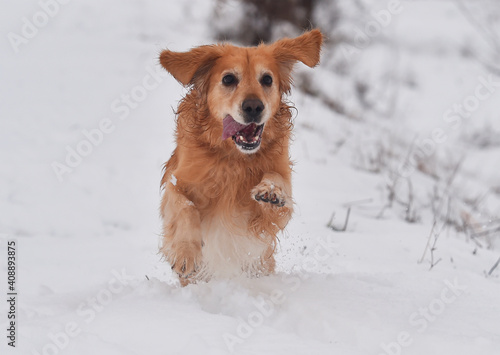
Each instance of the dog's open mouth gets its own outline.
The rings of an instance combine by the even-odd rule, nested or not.
[[[223,130],[222,139],[224,140],[231,137],[235,143],[241,150],[245,151],[250,152],[256,149],[260,146],[261,142],[264,125],[263,124],[259,125],[252,123],[245,125],[235,121],[232,117],[228,115],[223,121]]]

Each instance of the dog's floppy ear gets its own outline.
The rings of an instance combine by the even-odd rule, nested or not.
[[[221,49],[216,45],[207,45],[194,48],[187,52],[175,52],[167,50],[162,51],[160,55],[160,63],[175,79],[185,86],[193,85],[196,86],[206,81],[209,72],[214,63],[221,55]]]
[[[280,68],[280,87],[283,92],[289,92],[291,84],[291,72],[294,64],[299,61],[310,67],[314,67],[319,63],[321,47],[323,40],[323,36],[320,30],[316,29],[311,31],[307,32],[300,36],[292,39],[287,38],[279,40],[270,46],[272,46],[273,55],[279,64]]]

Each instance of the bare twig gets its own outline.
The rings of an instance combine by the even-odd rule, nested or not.
[[[456,164],[447,181],[446,184],[449,187],[451,187],[465,159],[465,156],[462,156]]]
[[[500,257],[493,266],[488,273],[488,276],[492,276],[491,275],[495,269],[499,266],[500,262]]]
[[[419,217],[416,211],[413,207],[414,207],[414,200],[413,185],[411,179],[407,179],[408,187],[408,202],[406,206],[406,215],[405,220],[410,223],[414,223],[418,221]]]
[[[484,248],[485,246],[478,240],[474,237],[471,236],[470,239],[475,243],[477,247]],[[475,256],[475,253],[474,254]]]
[[[477,29],[477,31],[483,35],[487,42],[489,42],[493,49],[496,55],[500,54],[500,39],[493,29],[488,27],[488,25],[492,26],[490,22],[480,21],[476,20],[471,14],[469,9],[464,5],[463,0],[454,0],[457,7],[461,12],[466,20],[473,26]],[[496,75],[500,75],[500,67],[499,67],[492,63],[489,63],[481,58],[475,53],[471,52],[472,56],[481,64],[488,70],[492,73]],[[494,59],[493,62],[497,62]]]
[[[434,241],[432,246],[430,249],[431,265],[429,270],[433,270],[431,269],[438,264],[442,259],[440,258],[436,261],[434,261],[434,252],[437,248],[436,246],[438,238],[439,238],[441,234],[447,226],[448,225],[449,217],[451,206],[451,198],[449,195],[448,199],[447,210],[445,215],[445,219],[441,228],[438,232],[434,234]],[[450,182],[451,184],[451,180],[449,180]]]
[[[431,231],[428,238],[427,243],[424,249],[423,255],[422,256],[418,262],[419,264],[422,263],[426,255],[426,253],[429,247],[431,239],[432,236],[435,228],[437,224],[437,222],[435,219],[434,222],[432,226]]]
[[[327,223],[327,227],[335,231],[341,232],[345,232],[347,228],[349,220],[351,209],[351,207],[350,206],[347,210],[347,212],[345,220],[343,227],[340,228],[335,226],[333,223],[334,215],[335,217],[335,212],[333,213],[331,218],[328,224]]]
[[[428,249],[430,253],[430,270],[438,264],[442,259],[435,260],[435,255],[434,253],[437,249],[437,242],[440,236],[447,227],[454,224],[451,218],[452,201],[451,188],[456,178],[464,160],[463,156],[455,165],[451,173],[445,181],[445,185],[442,192],[442,195],[439,194],[439,188],[435,185],[433,199],[431,203],[431,207],[434,215],[434,221],[422,256],[418,263],[422,263],[424,260]],[[441,212],[446,202],[446,211],[444,215]],[[442,223],[438,230],[438,221]],[[469,224],[464,223],[465,227]]]
[[[490,43],[497,53],[500,53],[500,40],[497,36],[495,32],[490,29],[486,26],[486,22],[477,20],[472,15],[470,11],[464,4],[461,0],[456,0],[455,3],[460,11],[461,11],[464,17],[468,20],[470,24],[474,26],[479,32],[483,34],[485,39],[490,42]]]
[[[449,216],[451,207],[451,197],[448,197],[447,211],[446,212],[445,219],[439,231],[435,231],[437,228],[439,215],[438,217],[436,213],[434,216],[434,220],[424,251],[422,256],[418,263],[422,263],[424,260],[428,249],[430,252],[430,270],[438,264],[442,259],[440,258],[435,261],[434,251],[437,250],[437,242],[441,234],[448,225]],[[431,246],[432,236],[434,239]],[[441,204],[442,204],[444,200],[441,200]]]
[[[497,232],[500,232],[500,227],[498,227],[490,230],[486,230],[479,232],[474,233],[470,236],[473,238],[488,236]]]
[[[386,187],[388,191],[387,202],[382,208],[381,210],[376,217],[378,219],[382,218],[384,213],[386,209],[392,208],[394,201],[396,197],[396,186],[401,176],[397,175],[392,179],[390,184],[388,183]]]
[[[493,225],[500,224],[500,219],[490,221],[481,223],[473,223],[469,225],[470,227],[475,228],[484,228],[489,225]]]
[[[332,228],[331,226],[333,225],[333,222],[336,212],[333,212],[331,217],[328,223],[327,222],[327,227]]]
[[[440,235],[441,234],[435,234],[434,237],[434,241],[432,246],[430,249],[430,256],[431,258],[430,265],[431,263],[430,268],[429,270],[433,270],[431,269],[438,264],[442,259],[440,257],[438,260],[434,261],[434,252],[437,248],[436,247],[437,241]]]

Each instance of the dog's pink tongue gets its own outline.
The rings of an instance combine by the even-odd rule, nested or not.
[[[241,130],[247,126],[237,122],[229,115],[228,115],[224,118],[223,123],[223,127],[222,140],[226,140],[226,139],[231,137]]]

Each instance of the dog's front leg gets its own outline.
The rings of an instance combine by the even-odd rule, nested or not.
[[[196,275],[202,262],[202,240],[200,224],[200,214],[196,207],[182,192],[179,187],[170,182],[167,182],[162,200],[161,211],[163,219],[163,244],[161,250],[174,271],[179,275],[180,281],[183,286],[187,285]]]
[[[284,229],[291,218],[293,210],[293,201],[291,195],[291,185],[290,178],[286,179],[278,173],[275,172],[271,173],[265,173],[260,183],[251,190],[251,197],[260,204],[261,213],[251,222],[251,228],[255,234],[262,236],[262,232],[269,238],[269,245],[266,251],[261,257],[262,269],[267,274],[273,273],[275,268],[275,262],[274,255],[276,234]]]
[[[293,210],[293,201],[291,195],[291,184],[290,179],[286,179],[278,173],[275,172],[271,173],[265,173],[260,183],[251,190],[251,197],[258,202],[265,213],[267,219],[279,230],[283,230],[291,218]]]
[[[278,173],[272,172],[274,173],[265,173],[260,183],[252,189],[251,197],[260,203],[263,208],[270,207],[274,209],[280,209],[292,211],[293,203],[291,196],[291,186],[290,182],[286,180]]]

